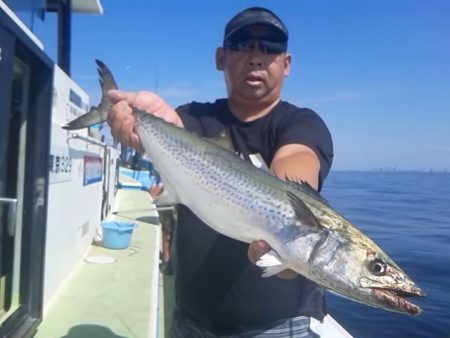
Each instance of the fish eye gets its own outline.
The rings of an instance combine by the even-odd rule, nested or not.
[[[369,262],[368,266],[370,271],[376,276],[379,276],[384,275],[384,274],[386,270],[386,265],[381,259],[377,258]]]

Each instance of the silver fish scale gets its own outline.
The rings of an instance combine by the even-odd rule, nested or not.
[[[154,161],[163,178],[178,195],[181,203],[188,205],[200,218],[219,232],[239,240],[248,241],[264,238],[268,238],[269,245],[284,239],[277,239],[276,234],[284,234],[281,230],[285,227],[295,225],[295,214],[282,186],[282,182],[262,171],[257,170],[250,164],[244,161],[231,152],[214,145],[170,124],[145,113],[138,113],[138,131],[151,160]],[[144,139],[150,140],[146,147]]]

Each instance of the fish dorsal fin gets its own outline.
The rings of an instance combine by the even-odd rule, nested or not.
[[[290,191],[287,191],[288,198],[294,210],[297,220],[303,224],[300,225],[314,228],[324,228],[319,222],[312,212],[307,206],[297,195]],[[306,220],[303,222],[300,220]]]
[[[220,147],[230,151],[234,153],[235,152],[233,143],[231,135],[228,129],[227,128],[223,128],[219,134],[215,137],[207,138],[209,137],[203,137],[203,139],[216,145]]]
[[[306,181],[300,180],[302,181],[293,180],[286,176],[285,180],[298,189],[307,194],[314,199],[318,200],[322,203],[329,207],[331,207],[329,203],[325,198],[321,196],[319,192],[316,190]]]

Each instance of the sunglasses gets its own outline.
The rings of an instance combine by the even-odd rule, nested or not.
[[[230,40],[225,42],[224,45],[225,48],[235,51],[244,52],[251,52],[256,46],[256,42],[258,45],[263,54],[281,54],[287,51],[287,42],[279,41],[272,41],[262,38],[250,38],[245,40],[235,41]]]

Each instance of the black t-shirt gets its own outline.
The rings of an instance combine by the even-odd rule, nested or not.
[[[178,209],[178,222],[175,238],[175,285],[177,304],[188,316],[210,327],[234,327],[240,325],[266,323],[280,319],[304,315],[311,316],[321,319],[325,313],[325,306],[322,289],[314,283],[300,276],[292,280],[284,280],[277,277],[261,278],[262,270],[251,263],[247,257],[248,244],[228,238],[211,229],[193,214],[186,206],[180,205]],[[279,148],[287,144],[302,144],[311,148],[317,155],[321,163],[319,182],[320,188],[331,166],[333,155],[333,149],[330,133],[321,118],[313,110],[300,108],[283,101],[277,104],[269,114],[251,122],[241,122],[229,110],[227,100],[223,99],[212,103],[192,103],[177,108],[186,129],[203,137],[214,138],[225,131],[231,138],[234,149],[240,155],[258,165],[269,167],[274,155]]]

